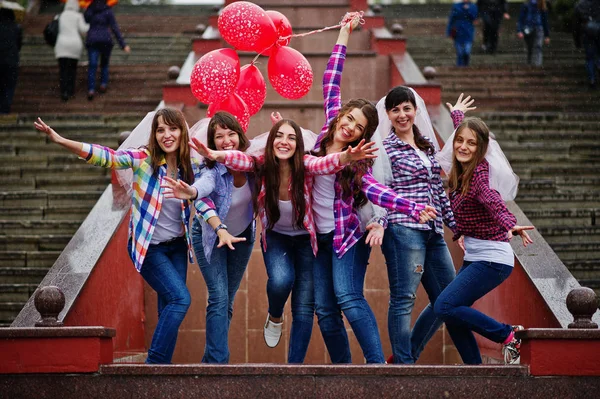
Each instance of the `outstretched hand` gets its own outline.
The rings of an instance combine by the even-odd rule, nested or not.
[[[426,205],[424,209],[420,212],[419,217],[419,223],[422,224],[434,219],[437,217],[437,213],[434,207],[430,206],[431,205]]]
[[[161,188],[163,188],[163,194],[165,198],[175,198],[185,200],[191,200],[196,198],[198,194],[196,188],[192,187],[182,180],[176,180],[165,176],[161,184]]]
[[[42,119],[38,117],[37,121],[34,121],[34,125],[35,127],[38,131],[46,133],[46,134],[51,141],[57,143],[62,137],[42,120]]]
[[[210,149],[203,143],[198,139],[196,137],[192,137],[189,143],[189,146],[193,149],[200,155],[206,159],[213,160],[217,160],[216,157],[216,151]]]
[[[378,245],[382,245],[383,238],[384,234],[384,228],[381,224],[377,222],[373,222],[366,226],[368,232],[365,243],[372,247]]]
[[[529,236],[527,232],[527,230],[532,230],[536,227],[532,226],[520,226],[516,225],[508,232],[508,236],[509,240],[513,238],[515,234],[521,236],[522,242],[525,247],[528,245],[533,243],[533,241]]]
[[[357,12],[352,12],[354,13],[346,13],[342,19],[343,23],[341,29],[344,30],[348,31],[350,34],[359,24],[361,19],[361,15]]]
[[[372,159],[377,158],[376,152],[378,151],[378,148],[372,148],[376,144],[373,142],[367,142],[363,139],[354,147],[348,146],[348,147],[341,157],[340,160],[342,164],[346,164],[355,161],[359,161],[365,159]]]
[[[271,120],[273,125],[274,125],[278,122],[283,119],[280,113],[278,112],[273,112],[270,114],[270,118]]]
[[[470,97],[472,96],[467,96],[467,97],[463,99],[464,93],[461,93],[459,97],[454,105],[449,104],[451,103],[446,103],[447,107],[448,107],[450,112],[457,111],[457,110],[462,112],[465,113],[469,111],[475,110],[477,107],[471,107],[475,100]]]
[[[219,242],[217,246],[217,248],[221,248],[222,246],[227,245],[229,249],[234,250],[235,250],[233,244],[246,241],[246,237],[236,237],[232,235],[225,229],[220,229],[217,233],[218,239],[219,237]]]

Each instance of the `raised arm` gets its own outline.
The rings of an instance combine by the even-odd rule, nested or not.
[[[344,152],[330,154],[323,157],[317,157],[310,155],[304,155],[304,161],[305,167],[308,173],[314,175],[321,175],[335,173],[341,170],[349,163],[366,159],[371,159],[376,158],[375,153],[379,150],[373,147],[375,143],[371,142],[365,143],[364,138],[357,146],[353,147],[349,146]]]

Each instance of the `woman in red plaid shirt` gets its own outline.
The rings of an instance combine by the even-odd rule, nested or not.
[[[262,224],[262,250],[268,277],[267,290],[269,309],[263,332],[266,345],[273,348],[279,343],[282,332],[284,305],[292,292],[292,319],[288,355],[288,363],[303,363],[312,333],[314,309],[313,267],[317,250],[317,239],[312,210],[311,195],[314,175],[332,174],[339,171],[350,162],[374,157],[373,143],[359,142],[356,147],[349,147],[344,151],[321,157],[305,154],[303,136],[300,128],[294,121],[282,119],[278,113],[271,116],[274,124],[267,138],[264,155],[252,157],[240,151],[212,151],[197,140],[193,139],[198,152],[207,159],[222,163],[229,169],[241,172],[255,172],[257,186],[253,197],[254,207]]]
[[[490,137],[489,129],[483,121],[478,118],[468,118],[463,120],[464,114],[461,110],[450,107],[455,125],[458,125],[453,141],[446,144],[453,146],[452,166],[449,177],[450,201],[456,224],[454,240],[464,237],[464,245],[465,251],[464,262],[455,279],[444,289],[435,302],[434,311],[448,325],[468,336],[471,341],[471,353],[460,352],[464,362],[471,364],[481,364],[481,357],[473,333],[473,331],[495,342],[502,343],[506,363],[516,363],[519,358],[520,340],[515,338],[515,331],[523,329],[523,326],[513,326],[499,322],[471,307],[473,303],[503,282],[512,272],[514,264],[514,255],[509,241],[515,234],[520,235],[524,246],[533,242],[526,231],[535,228],[531,226],[518,226],[515,216],[508,210],[499,192],[490,186],[490,165],[486,159]]]

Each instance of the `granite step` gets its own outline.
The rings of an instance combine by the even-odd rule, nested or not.
[[[34,293],[37,288],[36,284],[0,284],[0,303],[6,302],[19,303],[25,303],[29,298]],[[14,318],[14,317],[11,313],[11,317]]]
[[[0,267],[9,268],[44,268],[49,269],[54,263],[60,254],[61,250],[51,251],[37,251],[15,250],[5,250],[0,252]]]

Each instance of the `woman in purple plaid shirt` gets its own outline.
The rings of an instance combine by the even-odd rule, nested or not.
[[[507,208],[499,192],[490,186],[490,169],[494,170],[494,165],[490,166],[487,159],[490,136],[489,130],[485,123],[478,118],[468,118],[463,120],[464,114],[460,108],[450,106],[455,126],[462,121],[455,132],[453,141],[446,144],[453,146],[452,166],[449,177],[450,200],[456,223],[454,240],[464,237],[464,262],[455,279],[442,291],[434,305],[435,314],[462,336],[466,337],[468,345],[460,352],[464,362],[470,364],[480,364],[482,361],[473,331],[495,342],[503,344],[503,350],[506,363],[516,363],[519,359],[520,340],[515,338],[515,331],[522,330],[523,326],[513,326],[499,322],[471,307],[473,303],[502,283],[512,272],[514,264],[514,254],[509,242],[514,234],[520,234],[524,247],[533,242],[525,230],[532,230],[534,226],[517,226],[516,218]]]
[[[380,244],[387,221],[382,217],[367,224],[366,230],[362,230],[358,210],[370,201],[376,205],[408,215],[415,223],[424,223],[436,215],[432,207],[406,200],[387,187],[378,183],[371,174],[371,161],[354,162],[335,175],[316,176],[313,193],[313,209],[318,236],[318,252],[314,272],[315,296],[316,311],[321,332],[333,363],[351,363],[351,357],[348,340],[341,312],[346,316],[361,347],[367,363],[385,363],[378,329],[375,317],[363,294],[364,280],[370,252],[370,245]],[[340,83],[346,52],[346,47],[352,27],[356,27],[359,21],[355,18],[341,28],[338,40],[333,50],[323,77],[323,92],[325,103],[326,121],[315,146],[315,153],[322,156],[344,150],[349,146],[354,146],[362,140],[369,141],[378,124],[377,112],[372,103],[364,99],[354,99],[341,106]]]

